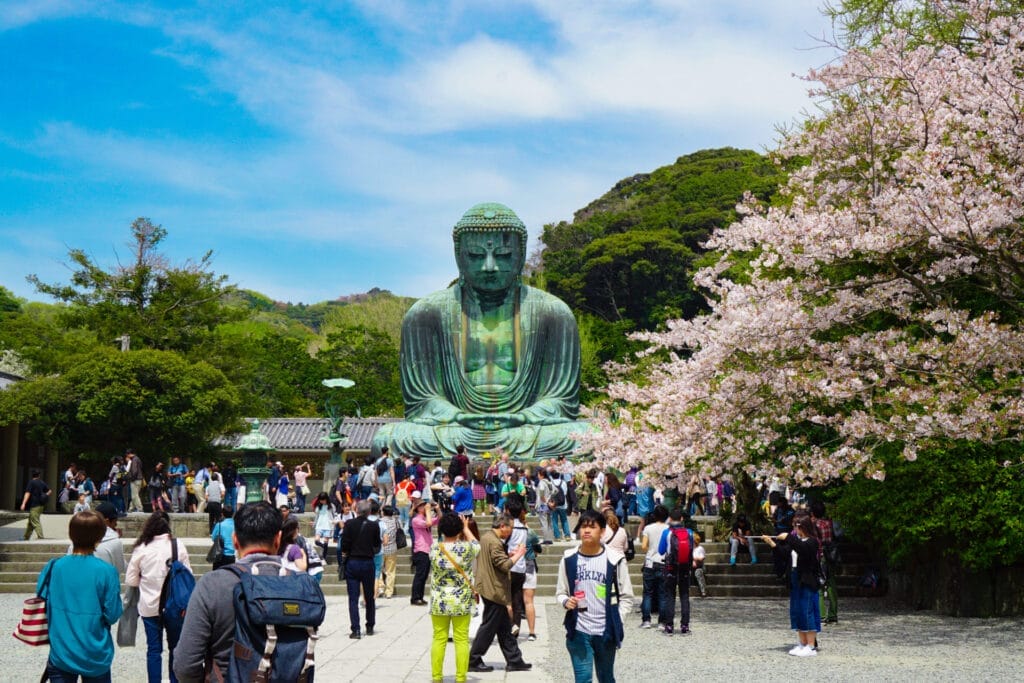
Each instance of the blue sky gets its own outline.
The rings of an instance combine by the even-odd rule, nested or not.
[[[826,62],[832,55],[815,41],[830,31],[814,0],[609,0],[262,2],[119,2],[95,0],[3,0],[0,11],[0,284],[27,299],[41,300],[24,278],[32,272],[47,282],[66,282],[68,248],[82,248],[108,267],[128,255],[129,224],[143,215],[169,230],[164,249],[175,263],[214,250],[214,271],[279,300],[311,303],[378,287],[415,297],[445,286],[455,274],[450,229],[469,205],[495,200],[511,206],[527,224],[533,242],[544,224],[567,219],[622,178],[671,163],[680,155],[711,147],[772,148],[780,125],[794,122],[810,107],[806,83],[794,76]]]

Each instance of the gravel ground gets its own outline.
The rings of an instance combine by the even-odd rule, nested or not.
[[[847,599],[840,603],[840,624],[829,627],[818,636],[822,652],[815,658],[795,658],[785,654],[797,639],[788,628],[788,602],[783,599],[711,599],[692,599],[691,636],[666,636],[655,630],[641,630],[638,612],[627,617],[625,642],[617,657],[616,679],[633,683],[674,683],[678,681],[961,681],[1024,681],[1024,619],[956,619],[935,614],[897,609],[873,599]],[[429,677],[430,622],[423,608],[410,608],[406,601],[389,602],[378,614],[380,635],[360,641],[347,640],[347,615],[344,598],[330,597],[322,641],[317,649],[318,680],[426,681]],[[538,599],[538,642],[519,641],[527,659],[535,665],[532,673],[504,673],[497,645],[487,654],[486,662],[500,666],[494,674],[469,675],[471,683],[572,681],[572,672],[561,629],[563,610],[550,598]],[[0,683],[36,680],[45,662],[49,648],[31,648],[8,636],[7,647],[0,648]],[[117,650],[112,670],[113,681],[145,681],[145,637],[140,623],[137,648]],[[11,633],[18,620],[24,595],[0,595],[0,632]],[[453,661],[447,662],[445,682],[452,681]],[[360,660],[362,668],[350,666]]]
[[[959,619],[922,611],[901,610],[872,599],[850,599],[840,603],[840,621],[819,633],[820,652],[817,657],[799,658],[786,655],[796,641],[795,633],[789,631],[788,600],[692,599],[691,636],[665,635],[654,629],[641,631],[638,612],[626,619],[626,638],[616,658],[616,674],[619,681],[750,681],[754,680],[885,681],[1024,681],[1024,619]],[[551,634],[542,668],[557,682],[574,680],[562,637]],[[561,623],[562,607],[549,603],[547,616],[549,624]]]

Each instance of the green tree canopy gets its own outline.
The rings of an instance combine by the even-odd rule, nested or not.
[[[213,437],[240,429],[238,392],[221,372],[206,362],[190,363],[175,352],[143,350],[124,353],[102,347],[76,360],[65,373],[17,384],[0,394],[0,423],[14,421],[26,423],[30,438],[39,443],[90,456],[105,457],[122,452],[126,445],[134,445],[139,452],[165,457],[175,453],[183,455],[206,452]]]
[[[695,256],[704,252],[702,244],[714,229],[727,226],[736,219],[735,208],[747,191],[765,201],[775,194],[782,175],[768,159],[752,151],[726,148],[702,151],[679,158],[675,164],[622,180],[608,193],[576,213],[573,222],[546,225],[541,238],[545,248],[541,256],[544,280],[550,292],[564,299],[573,309],[611,321],[626,321],[634,329],[653,329],[672,317],[690,318],[702,309],[702,299],[693,289],[690,270]]]
[[[68,327],[84,327],[94,331],[102,342],[112,342],[123,335],[129,335],[133,346],[166,350],[186,350],[203,339],[218,324],[243,317],[244,309],[225,306],[225,297],[235,289],[226,283],[228,277],[215,275],[210,269],[212,252],[208,251],[198,262],[189,261],[180,266],[172,266],[157,249],[167,234],[165,229],[146,218],[138,218],[131,225],[132,262],[105,270],[80,248],[69,251],[73,272],[70,284],[47,284],[33,274],[27,278],[41,292],[69,305],[63,315]]]
[[[399,361],[393,342],[386,332],[363,326],[338,328],[327,337],[328,346],[318,352],[317,358],[328,372],[328,377],[344,377],[355,381],[355,386],[344,391],[341,398],[355,400],[365,415],[401,416],[404,409],[400,384]]]

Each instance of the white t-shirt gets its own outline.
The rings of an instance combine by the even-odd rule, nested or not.
[[[588,635],[601,635],[605,633],[606,589],[608,561],[606,552],[602,549],[601,554],[594,556],[588,556],[578,552],[577,571],[575,591],[584,591],[587,610],[577,612],[577,630]]]
[[[706,557],[706,552],[702,544],[696,547],[693,551],[692,555],[693,559],[699,562],[704,560]]]
[[[647,540],[647,551],[645,555],[644,567],[651,568],[654,564],[663,562],[663,554],[657,552],[660,540],[664,530],[668,528],[667,524],[660,522],[656,522],[645,526],[643,535]]]
[[[513,524],[513,529],[508,541],[507,546],[510,552],[520,545],[526,545],[528,538],[528,528],[516,519]],[[512,566],[511,571],[517,573],[525,573],[527,569],[526,564],[525,554]]]

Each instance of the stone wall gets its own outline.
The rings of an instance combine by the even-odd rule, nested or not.
[[[963,617],[992,617],[1024,615],[1024,564],[997,567],[985,570],[968,570],[955,560],[947,558],[920,558],[905,570],[888,572],[889,594],[892,599],[919,609],[933,609],[949,615]]]

